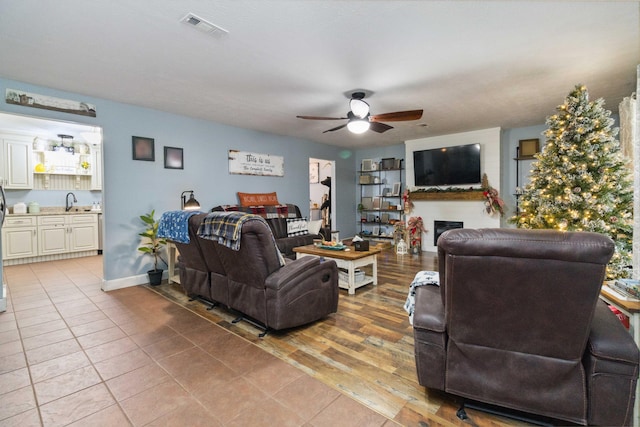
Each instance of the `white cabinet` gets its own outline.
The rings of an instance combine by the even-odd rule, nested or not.
[[[0,135],[2,142],[2,158],[0,162],[0,178],[5,189],[33,189],[33,172],[32,149],[32,138],[24,136],[10,135]]]
[[[38,216],[38,237],[39,255],[48,255],[68,252],[68,228],[66,222],[66,215],[59,215],[54,216]]]
[[[68,216],[70,229],[69,236],[69,250],[73,252],[77,251],[94,250],[98,249],[98,214],[77,214]]]
[[[2,230],[2,249],[3,259],[13,259],[29,257],[33,257],[38,255],[36,218],[32,216],[17,216],[6,218]]]
[[[91,190],[102,190],[102,168],[101,149],[101,145],[96,144],[91,146],[91,166],[92,170],[91,181]]]
[[[74,214],[72,215],[50,215],[38,217],[38,239],[39,255],[48,255],[62,253],[92,250],[98,250],[98,225],[97,214]]]

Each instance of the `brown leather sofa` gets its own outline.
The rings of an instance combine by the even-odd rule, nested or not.
[[[301,212],[298,206],[293,204],[282,205],[288,207],[286,216],[264,217],[272,232],[278,247],[281,252],[286,258],[295,259],[297,254],[292,250],[296,247],[313,244],[313,239],[318,239],[331,240],[331,234],[329,229],[325,228],[321,229],[319,234],[310,234],[293,236],[289,236],[287,232],[287,218],[302,218]],[[255,207],[260,212],[270,209],[276,209],[276,206],[245,207],[238,205],[220,205],[211,209],[212,212],[225,211],[238,211],[248,213],[254,213]]]
[[[598,297],[605,275],[605,268],[614,250],[614,243],[607,237],[593,233],[563,232],[547,230],[493,229],[457,229],[444,232],[438,241],[440,286],[421,286],[416,288],[414,321],[415,354],[418,378],[421,385],[473,400],[557,420],[564,420],[579,424],[618,426],[631,424],[638,373],[639,351],[631,336],[612,312]]]
[[[202,238],[197,235],[198,228],[208,214],[198,214],[189,218],[189,243],[175,243],[180,253],[179,264],[181,285],[189,296],[220,304],[240,313],[242,317],[266,329],[280,330],[310,323],[337,311],[338,297],[338,270],[334,261],[324,261],[317,258],[306,257],[299,260],[289,260],[282,266],[275,246],[270,228],[258,216],[253,220],[246,221],[242,227],[240,249],[235,251],[212,240]]]

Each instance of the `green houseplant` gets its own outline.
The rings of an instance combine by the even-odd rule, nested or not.
[[[137,249],[144,254],[148,254],[154,256],[154,269],[148,271],[149,279],[149,283],[154,286],[161,284],[163,269],[158,267],[158,261],[162,260],[166,265],[166,261],[162,258],[161,253],[163,246],[166,245],[166,240],[162,238],[158,237],[158,233],[159,221],[154,218],[155,211],[153,209],[150,213],[139,216],[146,226],[146,229],[138,235],[146,239],[146,243],[145,243]]]

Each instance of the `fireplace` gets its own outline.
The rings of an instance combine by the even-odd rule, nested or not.
[[[450,229],[463,228],[463,222],[455,221],[442,221],[434,220],[434,246],[437,246],[437,241],[440,235],[446,231]]]

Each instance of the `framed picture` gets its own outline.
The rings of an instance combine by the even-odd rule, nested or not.
[[[183,164],[183,149],[175,147],[170,147],[164,146],[164,167],[168,169],[184,169]]]
[[[372,200],[372,209],[376,209],[377,210],[381,208],[381,198],[379,197],[373,197]]]
[[[362,161],[361,170],[364,171],[370,171],[374,170],[373,167],[373,163],[372,159],[363,159]]]
[[[534,139],[519,140],[519,149],[518,158],[533,158],[534,154],[539,153],[539,139]]]
[[[383,170],[389,170],[394,169],[395,165],[395,158],[383,158],[381,162],[382,167],[380,168]]]
[[[133,160],[150,161],[155,161],[155,156],[154,139],[145,137],[132,136],[132,156]]]
[[[312,183],[319,183],[319,164],[318,162],[314,162],[309,164],[309,182]]]
[[[363,209],[368,210],[372,209],[372,197],[362,197],[361,200],[361,202]]]
[[[397,182],[393,184],[392,196],[400,196],[401,188],[401,182]]]

